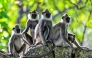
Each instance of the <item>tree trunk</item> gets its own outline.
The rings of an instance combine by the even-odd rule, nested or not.
[[[38,46],[29,48],[27,52],[23,55],[19,58],[22,58],[54,58],[53,55],[52,51],[53,52],[54,50],[55,54],[55,58],[88,58],[92,58],[92,50],[83,49],[83,50],[76,48],[75,49],[75,53],[72,53],[71,47],[66,46],[68,47],[55,47],[54,49],[53,44],[49,44],[45,46],[39,45]],[[2,51],[0,51],[0,58],[18,58],[20,57],[17,55],[17,54],[13,56],[9,56],[8,53],[6,53]]]

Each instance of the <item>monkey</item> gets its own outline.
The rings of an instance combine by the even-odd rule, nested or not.
[[[52,28],[52,23],[51,18],[52,20],[52,15],[47,8],[46,10],[42,12],[41,18],[35,28],[34,34],[35,44],[36,45],[40,44],[48,46],[47,45],[48,41],[50,39],[48,39],[50,35],[50,32]],[[55,53],[53,49],[52,54],[53,54],[53,58],[55,58]]]
[[[64,45],[69,44],[71,47],[73,51],[74,49],[74,48],[72,44],[72,42],[71,44],[69,40],[68,39],[68,32],[67,32],[69,21],[70,23],[70,16],[69,16],[66,14],[65,13],[62,17],[61,22],[60,22],[56,24],[52,27],[49,39],[51,39],[53,42],[55,46],[66,46]]]
[[[25,53],[26,45],[22,39],[23,39],[22,35],[21,34],[21,29],[18,24],[13,27],[11,37],[9,38],[8,47],[9,54],[12,55],[16,53],[20,54],[18,53],[23,52],[23,55]]]
[[[80,46],[75,39],[75,34],[68,33],[68,39],[69,41],[77,46],[77,48],[82,49],[88,49],[88,48]]]
[[[41,18],[35,28],[34,34],[35,44],[36,45],[40,44],[45,45],[46,45],[46,41],[48,38],[50,34],[50,31],[52,27],[52,20],[51,22],[52,16],[48,9],[46,9],[46,10],[42,12]]]
[[[23,34],[27,33],[30,28],[30,30],[31,36],[33,40],[33,43],[34,45],[34,39],[33,39],[34,37],[34,30],[39,21],[38,18],[38,12],[35,10],[31,12],[28,14],[28,20],[26,24],[26,27],[22,33]]]
[[[75,38],[75,34],[68,33],[68,39],[72,44],[74,42]]]

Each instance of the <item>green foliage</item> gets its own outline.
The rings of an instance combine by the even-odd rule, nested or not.
[[[80,42],[82,42],[83,41],[85,37],[83,36],[85,35],[84,30],[84,26],[87,26],[85,27],[91,29],[92,27],[92,19],[91,21],[92,17],[92,0],[23,0],[23,8],[27,8],[28,6],[29,11],[31,11],[38,8],[42,10],[49,9],[51,12],[53,16],[53,24],[55,24],[59,22],[61,18],[64,13],[68,13],[71,17],[71,24],[69,26],[69,31],[75,34],[76,35],[76,39]],[[20,16],[19,11],[20,6],[19,8],[18,6],[21,0],[17,1],[18,0],[0,0],[0,50],[3,49],[1,50],[7,51],[7,45],[9,38],[11,34],[11,31],[13,27],[16,24],[17,18]],[[20,21],[20,25],[24,30],[25,26],[27,20],[27,16],[25,12],[24,14],[23,12],[22,17]]]

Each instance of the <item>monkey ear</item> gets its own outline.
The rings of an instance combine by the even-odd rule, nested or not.
[[[45,12],[42,12],[43,15]]]
[[[64,16],[62,16],[62,19],[64,19]]]
[[[65,12],[64,16],[68,16],[67,12],[66,14]]]

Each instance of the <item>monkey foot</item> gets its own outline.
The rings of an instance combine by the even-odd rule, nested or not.
[[[12,54],[10,53],[7,55],[12,56],[20,56],[16,53]]]

